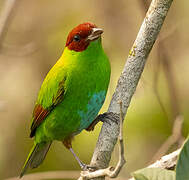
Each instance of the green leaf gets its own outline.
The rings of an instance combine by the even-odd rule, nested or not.
[[[176,171],[176,180],[189,180],[189,139],[188,137],[181,151],[177,162]]]
[[[142,174],[135,174],[134,176],[135,180],[150,180],[148,179]]]
[[[132,175],[134,176],[135,180],[175,180],[175,172],[170,170],[167,170],[159,168],[145,168],[140,170],[139,170],[133,173]]]

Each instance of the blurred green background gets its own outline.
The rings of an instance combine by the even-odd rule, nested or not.
[[[103,46],[110,59],[112,68],[111,81],[106,101],[101,111],[102,112],[106,111],[117,82],[119,76],[122,70],[131,47],[135,39],[145,14],[145,6],[146,0],[121,0],[117,1],[101,0],[85,0],[79,1],[53,0],[19,0],[15,7],[6,32],[0,42],[0,145],[0,179],[4,179],[10,177],[19,175],[22,166],[28,154],[33,142],[29,137],[30,129],[30,121],[32,112],[40,85],[49,70],[60,56],[63,50],[68,32],[75,26],[83,22],[89,21],[93,22],[104,29],[103,40]],[[162,144],[171,134],[173,121],[178,114],[184,115],[183,135],[187,136],[189,125],[189,113],[188,109],[189,103],[189,63],[188,59],[189,55],[189,35],[188,31],[189,25],[189,13],[188,9],[189,5],[189,1],[185,0],[183,1],[174,1],[164,25],[161,31],[161,36],[155,44],[149,57],[143,74],[141,78],[135,94],[131,102],[124,124],[125,155],[127,162],[121,173],[120,177],[124,178],[128,177],[130,172],[143,167],[147,165]],[[59,142],[54,142],[43,164],[35,170],[29,173],[56,170],[80,170],[79,166],[70,152]],[[94,132],[89,133],[84,131],[73,140],[73,147],[75,151],[84,162],[89,163],[92,156],[96,141],[101,127],[101,122],[96,128]],[[116,148],[112,156],[112,165],[117,162],[118,149]],[[0,13],[3,8],[7,0],[0,0]]]

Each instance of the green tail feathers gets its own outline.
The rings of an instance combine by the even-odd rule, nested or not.
[[[20,178],[24,175],[28,168],[29,166],[31,169],[36,168],[42,163],[50,147],[52,142],[41,142],[43,143],[34,144],[25,162],[20,175]]]

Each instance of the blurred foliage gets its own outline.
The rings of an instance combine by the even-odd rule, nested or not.
[[[99,27],[104,28],[103,41],[104,48],[110,59],[112,67],[111,81],[107,98],[101,112],[106,111],[116,85],[117,80],[125,63],[126,58],[136,36],[144,16],[144,11],[140,1],[143,0],[122,0],[118,1],[98,0],[69,1],[63,0],[40,0],[34,1],[20,0],[17,5],[6,33],[1,43],[0,56],[0,117],[1,121],[0,132],[0,179],[18,175],[32,145],[32,141],[29,137],[31,115],[37,94],[44,77],[52,66],[60,56],[63,50],[67,34],[72,28],[78,24],[87,21],[95,22]],[[168,80],[161,64],[157,71],[160,52],[156,43],[148,59],[146,67],[131,103],[124,124],[124,134],[127,164],[121,173],[121,177],[127,177],[131,171],[144,167],[151,159],[160,146],[171,133],[173,113],[171,104],[174,103],[174,99],[170,95],[170,89],[168,85]],[[189,1],[175,1],[171,9],[162,29],[161,34],[164,39],[164,50],[169,58],[169,62],[174,73],[173,81],[175,82],[180,110],[184,117],[184,122],[183,133],[186,137],[189,129],[189,113],[188,109],[189,103],[189,85],[188,81],[189,73],[188,69],[189,65],[188,57],[189,39],[189,35],[188,31],[189,23],[188,19],[189,13],[188,9]],[[79,170],[79,166],[71,154],[58,142],[54,142],[43,164],[38,168],[29,172],[34,172],[54,170]],[[78,155],[84,162],[89,163],[92,156],[96,141],[100,130],[101,124],[96,127],[95,132],[89,133],[84,131],[76,137],[73,143],[73,147]],[[157,95],[154,90],[154,84],[155,84],[166,112],[166,115],[160,105],[157,99]],[[117,148],[112,157],[112,165],[117,161]],[[0,10],[2,10],[4,2],[8,0],[0,0]],[[154,75],[158,76],[158,80],[155,82]]]
[[[176,167],[176,180],[185,180],[189,179],[189,174],[188,170],[189,166],[189,138],[187,138],[183,146],[179,156],[178,159]]]

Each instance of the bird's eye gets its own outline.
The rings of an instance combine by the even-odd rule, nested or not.
[[[75,35],[73,39],[73,41],[78,42],[79,42],[81,38],[80,37],[79,35]]]

